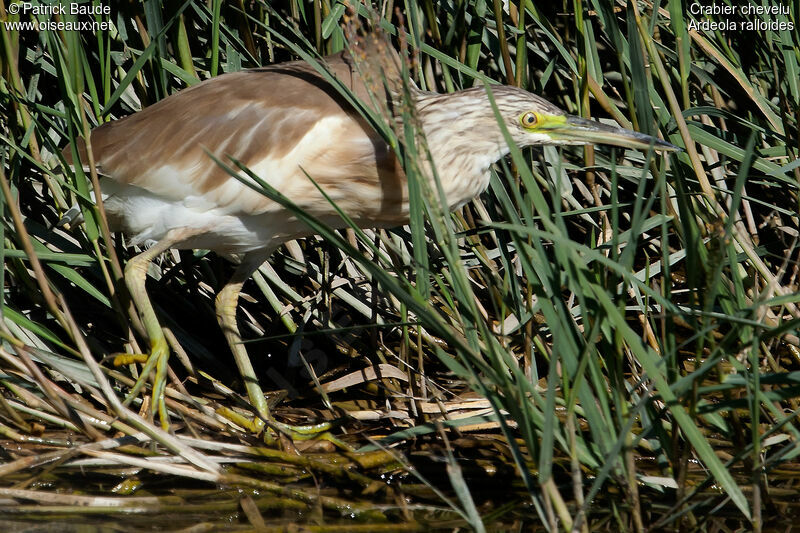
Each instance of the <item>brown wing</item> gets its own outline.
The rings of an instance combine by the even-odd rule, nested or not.
[[[179,92],[131,116],[100,126],[91,133],[93,151],[100,171],[118,183],[138,186],[166,199],[181,201],[189,199],[196,205],[238,213],[255,214],[277,208],[274,204],[237,181],[210,159],[206,150],[223,160],[230,156],[244,163],[274,187],[303,207],[324,215],[331,209],[305,176],[306,172],[357,218],[371,219],[383,212],[394,221],[401,221],[404,215],[405,181],[394,156],[382,139],[311,66],[301,62],[293,62],[219,76]],[[327,67],[363,101],[369,102],[366,88],[351,58],[340,55],[326,58]],[[71,165],[71,152],[68,146],[63,153]],[[85,147],[81,145],[78,151],[85,162]]]

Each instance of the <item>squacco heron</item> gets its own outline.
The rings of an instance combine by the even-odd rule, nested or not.
[[[274,422],[237,327],[236,314],[238,298],[243,284],[280,244],[311,233],[288,210],[243,184],[208,157],[235,158],[299,207],[332,226],[343,227],[343,222],[309,177],[351,218],[364,227],[398,226],[409,221],[407,180],[398,159],[387,143],[327,79],[305,62],[289,62],[215,77],[181,91],[137,113],[94,129],[90,138],[111,227],[130,234],[132,246],[155,240],[156,244],[129,261],[125,269],[125,281],[146,328],[151,346],[146,372],[156,368],[153,384],[153,404],[158,408],[162,424],[168,423],[163,400],[168,345],[144,286],[148,264],[168,248],[205,249],[243,257],[232,278],[216,296],[216,312],[256,413],[254,428],[261,429],[264,421]],[[454,211],[487,189],[491,165],[510,152],[485,88],[475,88],[447,94],[420,91],[411,85],[411,99],[449,208]],[[569,115],[544,99],[513,86],[492,86],[492,93],[501,119],[517,146],[603,143],[638,149],[674,149],[671,145],[647,135]],[[364,103],[377,93],[366,79],[382,78],[390,101],[400,75],[394,52],[356,45],[353,51],[323,58],[326,69]],[[83,165],[88,161],[83,141],[76,146]],[[70,146],[63,151],[68,164],[73,164]]]

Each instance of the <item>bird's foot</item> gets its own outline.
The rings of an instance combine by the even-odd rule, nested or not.
[[[143,354],[139,353],[133,354],[118,354],[113,357],[113,366],[116,367],[124,366],[132,364],[145,364],[149,358],[149,354]]]
[[[250,418],[239,413],[227,407],[218,407],[215,411],[216,413],[229,421],[242,428],[249,433],[256,434],[260,433],[264,427],[264,421],[258,417]]]
[[[292,425],[279,422],[270,416],[250,418],[226,407],[220,407],[215,411],[220,415],[253,434],[257,434],[263,431],[263,440],[267,445],[277,443],[280,435],[287,436],[291,441],[325,440],[346,451],[354,451],[351,447],[333,435],[330,431],[338,425],[335,421],[304,425]]]
[[[122,404],[127,405],[136,397],[144,387],[148,379],[155,369],[152,391],[152,406],[157,410],[162,428],[166,431],[169,427],[169,419],[167,413],[164,395],[166,384],[166,378],[168,365],[169,349],[166,339],[162,337],[153,341],[151,347],[150,354],[122,354],[115,357],[113,361],[113,366],[121,366],[138,363],[144,365],[139,377]]]

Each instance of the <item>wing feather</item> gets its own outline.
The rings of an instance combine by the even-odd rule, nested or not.
[[[100,171],[121,185],[132,185],[146,190],[164,199],[217,210],[222,213],[255,215],[281,209],[277,205],[240,183],[213,162],[206,151],[223,160],[230,156],[244,163],[262,178],[302,207],[320,215],[330,214],[331,208],[306,176],[310,175],[336,201],[357,219],[376,222],[375,217],[385,214],[387,222],[402,221],[405,214],[405,179],[394,155],[384,141],[332,87],[305,63],[295,62],[223,75],[181,91],[131,116],[100,126],[91,133],[93,151]],[[354,73],[352,62],[341,56],[326,58],[329,68],[363,100],[368,101],[366,88]],[[68,146],[63,153],[70,164],[71,152]],[[85,159],[85,146],[79,145],[80,158]]]

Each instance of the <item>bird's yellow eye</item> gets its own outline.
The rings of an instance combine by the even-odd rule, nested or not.
[[[537,114],[533,112],[527,112],[521,116],[520,121],[522,126],[526,128],[530,128],[535,127],[539,120]]]

